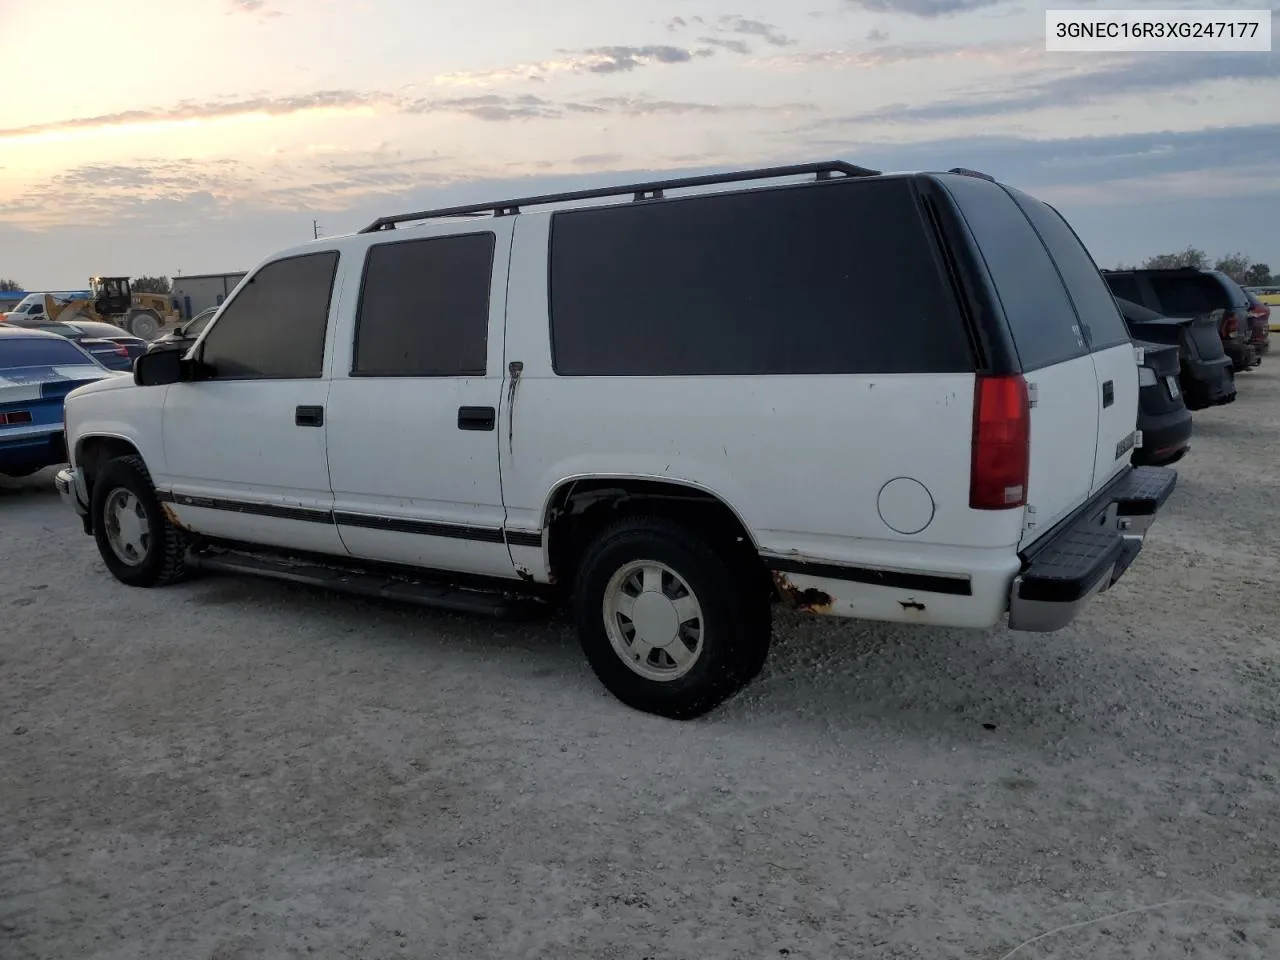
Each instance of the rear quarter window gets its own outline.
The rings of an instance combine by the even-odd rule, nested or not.
[[[67,340],[29,337],[0,337],[0,370],[42,366],[68,366],[81,365],[96,366],[96,362]]]
[[[1088,352],[1076,315],[1058,272],[1043,243],[1012,197],[996,184],[969,176],[947,176],[938,178],[952,196],[978,248],[1000,301],[1023,370],[1028,372],[1083,356]]]
[[[1095,262],[1073,230],[1057,210],[1023,192],[1005,187],[1036,230],[1057,267],[1080,321],[1084,327],[1092,350],[1099,352],[1131,341],[1114,299]]]
[[[551,233],[550,310],[554,370],[565,376],[653,376],[955,372],[973,370],[974,361],[958,307],[910,180],[890,179],[791,187],[630,204],[554,214]]]

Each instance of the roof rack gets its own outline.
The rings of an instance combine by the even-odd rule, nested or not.
[[[954,174],[966,176],[986,180],[992,182],[997,182],[994,176],[970,168],[960,167],[953,167],[948,172]]]
[[[497,217],[519,214],[523,207],[571,201],[607,198],[631,194],[633,201],[661,199],[667,190],[806,175],[812,175],[819,181],[832,179],[834,174],[843,177],[867,177],[880,175],[880,171],[862,167],[842,161],[830,161],[750,170],[565,192],[500,201],[442,208],[379,218],[358,232],[362,234],[394,229],[398,223],[467,215],[488,214]]]

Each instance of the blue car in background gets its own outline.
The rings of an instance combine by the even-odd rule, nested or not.
[[[67,460],[64,434],[63,411],[65,397],[78,386],[124,373],[110,371],[77,344],[61,336],[40,330],[0,325],[0,475],[19,477]]]

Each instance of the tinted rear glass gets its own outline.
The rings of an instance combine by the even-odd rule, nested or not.
[[[1214,271],[1209,274],[1218,281],[1225,290],[1233,306],[1247,307],[1249,302],[1244,289],[1227,275],[1218,271]]]
[[[94,362],[69,341],[61,339],[0,337],[0,369],[15,369],[20,367],[86,365],[95,366]]]
[[[1131,275],[1103,275],[1109,288],[1116,297],[1125,299],[1138,304],[1142,304],[1142,297],[1137,279]]]
[[[751,191],[556,213],[551,229],[550,303],[554,368],[560,375],[718,375],[948,372],[974,369],[967,336],[910,182],[904,178]]]
[[[1086,355],[1085,342],[1071,301],[1067,296],[1059,275],[1037,234],[1012,198],[998,185],[985,180],[961,176],[939,177],[955,200],[985,262],[1006,317],[1024,371],[1030,371]]]
[[[1200,273],[1151,273],[1147,278],[1158,301],[1162,312],[1172,316],[1192,316],[1231,306],[1230,300],[1225,290],[1212,276]]]
[[[1093,351],[1105,350],[1130,341],[1129,335],[1111,294],[1095,262],[1081,241],[1058,211],[1020,191],[1006,188],[1033,225],[1057,266],[1080,320],[1085,327]]]

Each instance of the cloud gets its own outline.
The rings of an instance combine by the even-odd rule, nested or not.
[[[853,162],[886,170],[945,170],[958,165],[987,172],[1001,180],[1031,190],[1046,188],[1089,188],[1096,191],[1107,183],[1128,183],[1146,178],[1176,179],[1190,184],[1192,175],[1200,176],[1202,189],[1214,178],[1232,179],[1232,189],[1238,192],[1252,182],[1260,187],[1276,178],[1274,158],[1280,154],[1280,123],[1186,131],[1163,131],[1115,135],[1033,139],[1003,136],[971,136],[934,139],[904,144],[867,144],[859,137],[810,139],[805,146],[845,155]],[[1258,178],[1256,171],[1271,168],[1266,178]],[[1120,198],[1120,190],[1108,195]]]
[[[885,43],[890,39],[890,35],[886,32],[879,29],[872,29],[866,36],[866,41],[873,43]]]
[[[1043,64],[1046,54],[1042,44],[1029,42],[1010,42],[972,45],[911,44],[883,45],[867,50],[823,49],[772,57],[754,62],[762,69],[791,70],[802,70],[815,66],[822,66],[835,69],[865,69],[927,60],[932,61],[954,60],[987,62],[1013,66],[1020,64]]]
[[[238,99],[225,98],[201,102],[186,100],[169,107],[156,107],[53,121],[19,127],[0,128],[0,140],[13,139],[94,129],[157,123],[218,119],[256,115],[279,116],[320,110],[337,111],[361,111],[397,103],[399,99],[385,93],[364,93],[348,90],[328,90],[293,96]]]
[[[849,4],[872,12],[898,14],[928,19],[950,16],[969,12],[998,4],[1004,0],[846,0]]]
[[[727,16],[720,18],[718,24],[720,29],[734,33],[755,36],[759,37],[769,44],[777,46],[786,46],[793,45],[796,41],[783,34],[778,28],[771,24],[762,21],[749,19],[739,16]]]
[[[654,62],[664,64],[687,63],[702,53],[668,45],[648,45],[646,46],[610,46],[590,48],[583,51],[586,58],[585,69],[594,73],[606,73],[627,72]]]
[[[668,45],[602,46],[579,50],[560,50],[560,57],[485,70],[449,72],[431,77],[431,83],[436,86],[483,87],[523,81],[539,82],[561,73],[590,73],[605,74],[629,72],[646,66],[683,64],[714,54],[711,50],[694,50]]]
[[[915,123],[945,120],[986,118],[1053,108],[1074,107],[1096,103],[1135,93],[1165,93],[1207,82],[1221,80],[1272,80],[1280,78],[1280,58],[1245,54],[1233,56],[1205,53],[1168,57],[1134,56],[1112,59],[1100,70],[1047,77],[1037,82],[1022,81],[1014,92],[1005,93],[1009,85],[1001,83],[1001,92],[950,98],[925,104],[894,104],[846,119],[851,122],[882,122]]]
[[[785,34],[776,26],[767,22],[748,18],[735,14],[721,16],[713,21],[709,21],[697,15],[687,20],[681,17],[670,18],[665,25],[668,32],[677,32],[693,24],[711,28],[714,33],[756,37],[771,45],[781,47],[794,45],[796,41]],[[700,42],[741,54],[750,54],[751,48],[744,40],[727,39],[723,37],[699,37]]]
[[[264,18],[273,18],[281,16],[281,12],[269,6],[268,0],[229,0],[230,14],[258,14]]]

